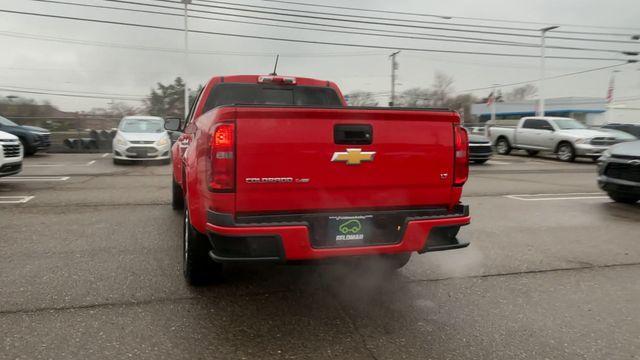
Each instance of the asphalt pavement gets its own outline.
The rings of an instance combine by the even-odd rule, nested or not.
[[[392,275],[373,267],[356,268],[342,264],[313,266],[252,265],[230,267],[225,283],[201,288],[187,287],[181,275],[181,239],[182,215],[170,209],[170,166],[155,164],[113,165],[108,154],[44,154],[26,158],[24,171],[17,176],[0,179],[0,359],[346,359],[640,359],[640,205],[613,204],[596,186],[595,165],[589,161],[567,164],[550,159],[521,156],[498,156],[485,165],[473,165],[463,201],[471,206],[472,222],[459,235],[472,243],[465,249],[414,256],[407,267]]]

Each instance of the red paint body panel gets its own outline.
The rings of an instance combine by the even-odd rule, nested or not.
[[[238,108],[236,120],[237,134],[237,179],[236,212],[241,213],[253,213],[341,209],[443,206],[449,206],[452,187],[453,157],[453,123],[458,121],[457,115],[450,112],[342,109],[270,108]],[[370,145],[335,145],[333,127],[339,124],[366,124],[372,126],[374,142]],[[364,151],[375,151],[374,161],[353,165],[331,161],[334,152],[343,152],[350,148],[358,148]],[[294,178],[294,183],[247,183],[246,178]],[[297,179],[309,179],[304,183],[295,183]]]
[[[433,226],[469,224],[469,217],[409,221],[402,241],[392,245],[314,249],[309,240],[307,226],[224,227],[207,223],[207,210],[234,216],[239,214],[310,213],[323,211],[352,212],[361,210],[406,209],[436,207],[451,208],[459,203],[462,188],[453,186],[454,144],[454,127],[460,124],[459,116],[455,112],[445,111],[384,109],[254,106],[224,106],[202,113],[207,98],[214,87],[221,82],[256,83],[258,75],[213,78],[204,88],[195,106],[195,110],[185,131],[173,148],[174,179],[184,188],[193,227],[201,233],[210,232],[225,235],[278,235],[282,239],[287,259],[296,260],[342,256],[415,251],[423,248],[428,234]],[[213,192],[209,187],[211,160],[211,133],[215,125],[222,122],[233,122],[235,126],[235,186],[231,192]],[[333,130],[335,124],[367,124],[373,127],[373,142],[369,145],[336,145]],[[364,151],[376,151],[374,161],[353,165],[331,161],[334,152],[343,152],[348,148],[358,148]],[[296,77],[297,85],[331,87],[337,92],[344,105],[344,100],[337,86],[332,82]],[[246,178],[280,178],[309,179],[292,183],[249,183]]]

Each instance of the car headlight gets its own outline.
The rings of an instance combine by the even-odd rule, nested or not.
[[[162,138],[156,142],[156,145],[159,146],[163,146],[167,144],[168,142],[168,140],[166,138]]]
[[[574,142],[577,144],[585,144],[590,143],[591,139],[592,138],[586,138],[582,139],[578,139]]]
[[[125,139],[121,138],[120,139],[119,137],[115,139],[115,143],[118,145],[123,146],[127,144],[127,141]]]

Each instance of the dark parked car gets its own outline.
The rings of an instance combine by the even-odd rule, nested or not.
[[[0,116],[0,130],[14,135],[18,137],[23,146],[25,155],[32,155],[39,151],[48,149],[51,144],[50,139],[51,133],[46,129],[38,127],[18,125],[10,120]]]
[[[598,171],[598,184],[600,188],[607,192],[610,197],[616,202],[629,203],[634,203],[640,200],[640,141],[622,143],[614,146],[603,153],[599,160]]]
[[[602,128],[609,129],[613,129],[623,131],[632,135],[636,137],[636,138],[640,138],[640,125],[636,124],[624,124],[613,123],[602,126]]]
[[[493,154],[493,151],[491,142],[488,137],[469,133],[469,152],[470,160],[478,164],[482,164],[489,160]]]

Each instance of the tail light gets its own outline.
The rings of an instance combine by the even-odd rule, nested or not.
[[[454,186],[462,186],[467,181],[469,172],[469,144],[467,130],[458,125],[454,125],[454,149],[455,153],[454,160]]]
[[[296,83],[296,78],[294,77],[278,76],[269,75],[271,76],[259,76],[258,79],[258,83],[267,83],[284,84],[295,85]]]
[[[209,190],[216,191],[228,192],[234,190],[235,178],[235,125],[232,123],[223,123],[216,125],[211,135],[210,144],[210,158],[209,181]]]

